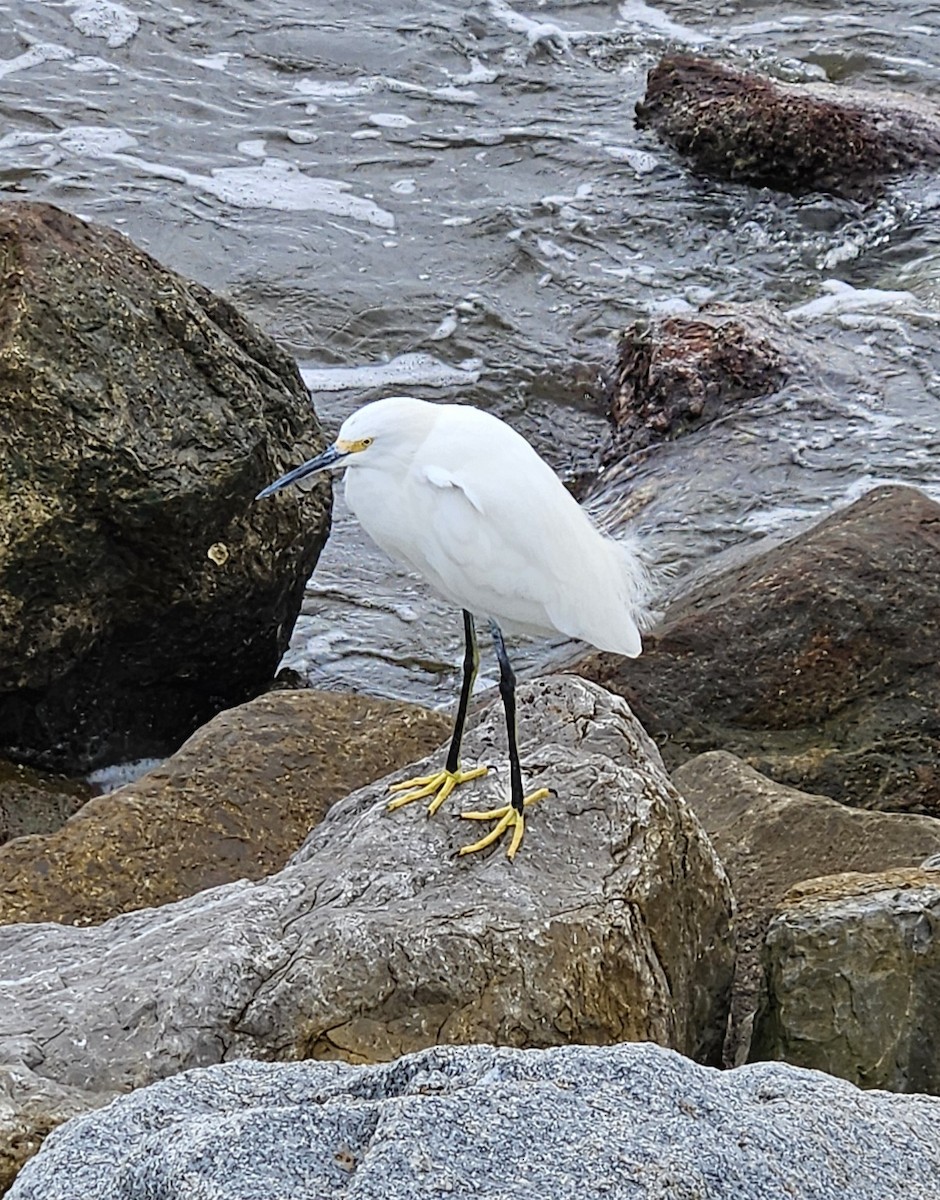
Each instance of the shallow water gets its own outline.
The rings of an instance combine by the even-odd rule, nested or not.
[[[940,496],[938,433],[940,257],[935,179],[911,180],[871,207],[814,196],[802,200],[696,180],[653,135],[635,130],[632,115],[649,67],[671,46],[698,47],[796,79],[828,77],[853,86],[899,88],[938,100],[940,11],[919,3],[863,3],[838,12],[808,1],[743,5],[612,3],[352,3],[337,11],[319,0],[38,3],[0,3],[0,79],[5,131],[0,138],[0,184],[12,195],[48,200],[123,231],[167,264],[227,294],[298,357],[328,429],[365,400],[390,391],[475,402],[513,421],[567,478],[591,472],[607,427],[592,384],[623,324],[712,299],[789,311],[788,328],[810,364],[778,395],[710,428],[609,471],[592,493],[592,510],[612,529],[637,528],[678,582],[717,554],[785,535],[881,481],[909,481]],[[460,618],[371,549],[341,506],[285,662],[323,686],[354,687],[441,703],[453,698]],[[523,668],[544,661],[544,646],[527,646],[519,652]]]

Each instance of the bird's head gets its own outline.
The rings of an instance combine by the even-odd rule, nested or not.
[[[255,499],[265,498],[298,481],[319,472],[378,463],[401,454],[403,449],[409,446],[414,447],[433,421],[435,406],[414,397],[396,396],[382,399],[364,406],[344,421],[334,442],[319,455],[288,472],[263,489]]]

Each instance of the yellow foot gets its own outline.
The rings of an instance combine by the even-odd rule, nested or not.
[[[414,778],[390,785],[388,791],[405,793],[391,800],[386,807],[389,812],[412,802],[432,796],[433,798],[428,808],[428,815],[432,817],[457,786],[485,775],[488,769],[485,765],[466,771],[458,770],[453,772],[445,769],[432,775]]]
[[[495,843],[507,830],[512,829],[511,839],[506,855],[512,861],[522,842],[524,834],[524,813],[518,813],[513,806],[509,804],[493,810],[479,812],[475,811],[461,813],[462,818],[473,820],[494,820],[498,823],[482,838],[476,842],[461,848],[459,852],[461,856],[482,850]],[[524,806],[528,806],[550,795],[548,788],[541,788],[524,798]]]

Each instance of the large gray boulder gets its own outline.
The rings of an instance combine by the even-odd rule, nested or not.
[[[873,872],[916,865],[940,850],[940,820],[922,815],[861,810],[775,783],[725,751],[713,751],[691,760],[673,772],[673,780],[702,823],[729,874],[736,901],[737,962],[728,1055],[733,1061],[747,1056],[750,1022],[756,1009],[762,975],[761,954],[768,923],[791,887],[805,880],[845,872]]]
[[[766,991],[755,1022],[751,1058],[783,1059],[799,1065],[823,1069],[865,1087],[940,1094],[940,882],[940,871],[911,868],[870,874],[848,873],[810,881],[793,889],[781,903],[769,927],[764,952]]]
[[[527,1051],[479,1046],[430,1049],[381,1067],[359,1068],[337,1063],[271,1064],[240,1062],[182,1075],[119,1099],[102,1111],[76,1119],[53,1134],[13,1187],[8,1200],[258,1200],[277,1197],[354,1197],[359,1200],[420,1200],[445,1194],[484,1200],[569,1200],[574,1196],[607,1196],[646,1200],[895,1200],[940,1198],[940,1100],[863,1092],[825,1075],[769,1063],[720,1073],[653,1045],[622,1045],[605,1048],[579,1046]]]
[[[0,756],[75,774],[111,762],[167,754],[216,712],[254,696],[271,681],[329,527],[328,483],[263,505],[252,502],[261,485],[324,445],[297,364],[223,299],[167,270],[117,232],[88,224],[47,204],[0,204],[0,272],[4,318],[0,335]]]
[[[733,960],[729,884],[709,840],[663,770],[657,751],[622,700],[575,677],[553,676],[519,687],[522,765],[531,786],[552,786],[557,794],[530,810],[525,841],[512,864],[503,849],[456,859],[454,851],[481,831],[458,816],[457,806],[491,808],[508,793],[506,771],[468,786],[429,821],[420,805],[389,814],[382,782],[354,793],[331,809],[287,868],[262,882],[225,885],[161,908],[128,913],[93,928],[18,924],[0,928],[0,1059],[87,1093],[90,1107],[114,1091],[131,1089],[190,1068],[237,1058],[382,1060],[438,1043],[485,1042],[520,1046],[653,1040],[705,1061],[718,1062],[726,1024]],[[464,762],[505,762],[503,713],[493,706],[466,738]]]

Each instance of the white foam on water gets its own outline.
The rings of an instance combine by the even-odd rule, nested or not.
[[[117,764],[96,770],[87,776],[87,782],[95,787],[101,794],[107,794],[126,784],[134,782],[152,769],[160,765],[163,760],[155,758],[148,758],[135,761]]]
[[[638,176],[648,174],[656,169],[658,161],[654,155],[645,151],[623,146],[604,144],[603,149],[608,156],[615,161],[627,163]]]
[[[363,221],[383,229],[394,229],[394,215],[370,200],[351,194],[351,185],[342,181],[306,175],[293,164],[284,160],[268,158],[259,166],[223,168],[215,169],[209,177],[192,175],[187,180],[225,202],[243,208],[266,208],[284,211],[319,211],[329,215]]]
[[[469,359],[455,367],[447,364],[426,353],[416,352],[400,355],[383,364],[373,364],[356,367],[301,367],[301,375],[310,392],[351,390],[403,385],[407,386],[446,387],[474,384],[480,378],[482,363],[477,359]]]
[[[889,291],[870,288],[858,289],[841,280],[831,279],[823,281],[822,287],[826,295],[788,310],[783,314],[789,318],[812,318],[873,308],[885,308],[901,304],[919,310],[918,302],[913,293],[906,291]]]
[[[74,58],[74,52],[66,47],[52,43],[37,43],[30,47],[20,55],[8,60],[0,60],[0,79],[16,72],[29,69],[49,61],[60,60],[66,60]]]
[[[549,48],[568,52],[570,48],[570,35],[557,24],[533,19],[516,11],[504,0],[489,0],[490,13],[499,20],[512,32],[524,35],[531,48],[541,44]]]
[[[125,130],[113,127],[75,126],[56,132],[40,132],[26,131],[12,132],[0,138],[0,150],[33,145],[52,147],[55,143],[68,152],[89,157],[101,157],[116,153],[137,144],[137,140]]]
[[[625,0],[619,6],[619,17],[621,21],[632,26],[649,29],[666,36],[672,40],[688,45],[704,45],[714,40],[711,36],[671,20],[666,13],[640,0]]]
[[[66,0],[66,7],[72,8],[71,21],[83,36],[105,39],[109,47],[116,48],[125,45],[138,33],[140,22],[138,15],[114,0]]]
[[[97,56],[83,55],[76,58],[67,64],[67,69],[74,72],[87,74],[105,71],[114,72],[115,65]]]
[[[433,98],[447,102],[465,104],[478,104],[481,98],[478,93],[468,88],[453,86],[443,86],[431,90],[429,94]]]
[[[224,72],[227,68],[229,60],[235,57],[239,58],[243,56],[225,52],[220,52],[215,54],[192,59],[193,63],[208,70]]]
[[[477,57],[469,56],[470,68],[466,73],[451,76],[452,83],[459,86],[474,84],[487,84],[495,82],[499,76],[499,72],[492,68],[485,66]]]
[[[458,326],[458,317],[455,311],[451,310],[441,321],[434,331],[429,336],[429,340],[437,341],[444,340],[452,335],[456,330]]]
[[[100,157],[115,153],[137,145],[137,139],[123,129],[110,127],[76,126],[61,131],[58,136],[59,145],[71,153],[92,157]]]
[[[379,128],[398,129],[407,128],[417,123],[405,114],[397,113],[373,113],[368,118],[369,123]]]
[[[308,98],[320,100],[345,100],[370,94],[380,89],[383,82],[380,77],[363,77],[353,82],[323,81],[308,79],[299,79],[294,84],[294,90]]]

